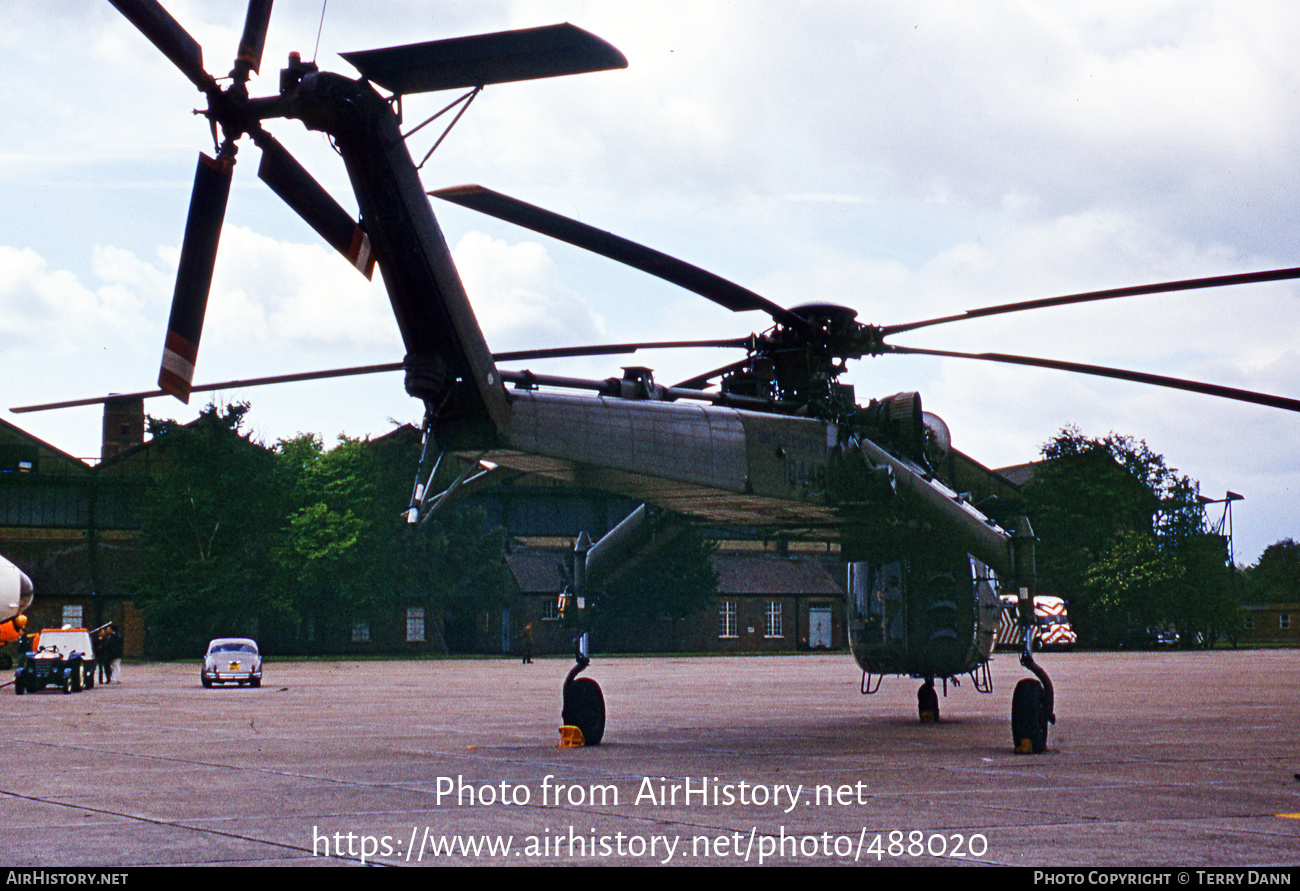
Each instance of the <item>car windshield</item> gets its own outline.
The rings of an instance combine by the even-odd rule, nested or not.
[[[40,642],[41,646],[62,650],[73,649],[84,650],[88,649],[89,641],[87,632],[45,631],[41,633]]]
[[[258,651],[254,645],[247,643],[224,643],[213,645],[209,651],[211,653],[246,653],[256,655]]]

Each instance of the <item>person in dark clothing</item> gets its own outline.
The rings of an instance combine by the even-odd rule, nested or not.
[[[110,669],[106,669],[106,661],[103,654],[104,644],[108,636],[109,630],[106,626],[95,631],[92,635],[91,643],[98,674],[98,683],[106,683],[106,672]]]
[[[111,683],[115,667],[118,665],[124,648],[122,634],[111,624],[101,631],[96,656],[99,668],[101,683]]]
[[[532,623],[527,623],[524,627],[521,636],[521,646],[522,664],[528,664],[532,663],[533,645],[533,628]]]

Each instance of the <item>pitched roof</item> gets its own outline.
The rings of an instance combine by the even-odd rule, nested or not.
[[[715,554],[712,558],[714,568],[718,575],[718,594],[775,595],[842,595],[842,590],[819,562],[809,557],[788,557],[766,554]]]
[[[725,553],[712,555],[711,560],[718,577],[718,593],[722,595],[816,595],[839,596],[844,592],[823,565],[815,558],[799,556],[788,557],[771,554],[738,554]],[[507,565],[522,593],[557,593],[566,582],[562,568],[566,552],[560,549],[519,549],[506,556]]]

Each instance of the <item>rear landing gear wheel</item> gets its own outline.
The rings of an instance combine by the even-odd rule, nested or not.
[[[932,679],[928,679],[918,690],[917,694],[919,718],[922,723],[937,723],[940,719],[938,696]]]
[[[1021,680],[1015,688],[1012,701],[1012,724],[1013,742],[1016,752],[1024,754],[1031,753],[1038,754],[1045,751],[1047,743],[1047,729],[1050,717],[1050,711],[1045,701],[1043,685],[1037,680],[1027,678]]]
[[[602,692],[598,683],[589,678],[578,678],[565,684],[562,718],[564,724],[578,727],[582,732],[585,744],[589,746],[597,745],[602,741],[605,725],[605,706]]]

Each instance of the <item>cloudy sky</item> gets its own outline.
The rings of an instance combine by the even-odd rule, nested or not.
[[[331,0],[321,27],[321,0],[278,0],[254,96],[270,94],[289,50],[351,75],[338,52],[567,21],[605,37],[629,57],[628,70],[488,88],[422,171],[428,188],[477,182],[674,254],[790,306],[812,301],[848,304],[868,323],[899,323],[1004,302],[1133,284],[1300,265],[1300,7],[1282,2],[889,3],[695,0],[640,2]],[[1,38],[7,87],[0,96],[0,385],[5,419],[79,457],[98,454],[99,409],[16,416],[7,407],[154,387],[195,159],[212,145],[194,87],[106,2],[61,0],[10,6]],[[951,426],[955,446],[993,467],[1029,461],[1063,425],[1142,438],[1211,497],[1242,493],[1234,514],[1238,562],[1252,562],[1270,542],[1300,535],[1297,414],[1131,384],[959,360],[889,357],[855,363],[850,376],[861,399],[914,389]],[[257,149],[246,141],[240,152],[195,380],[210,381],[401,360],[402,346],[381,285],[364,282],[256,178]],[[943,326],[894,338],[909,346],[1026,354],[1131,368],[1300,398],[1300,285],[1283,284],[1124,300]],[[600,342],[746,335],[770,324],[758,314],[732,314],[684,291],[580,251],[448,205],[435,207],[493,350]],[[219,394],[253,402],[252,427],[268,443],[301,431],[376,436],[421,414],[395,375]],[[243,2],[168,0],[166,7],[202,43],[210,72],[228,71],[245,12]],[[321,136],[285,120],[267,127],[346,207],[353,204],[341,162]],[[668,384],[740,356],[717,352],[639,355]],[[619,373],[619,358],[531,363],[537,371],[600,378]],[[407,121],[423,120],[453,96],[408,97]],[[199,405],[153,400],[150,414],[189,420]],[[435,128],[409,140],[417,158],[430,148]]]

